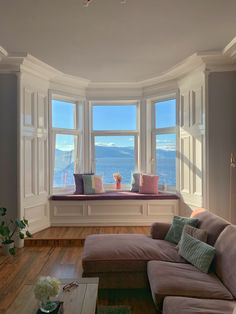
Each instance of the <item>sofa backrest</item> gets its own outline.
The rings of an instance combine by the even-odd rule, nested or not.
[[[215,244],[216,251],[215,266],[215,270],[217,275],[224,284],[230,291],[235,298],[236,298],[236,225],[228,225],[220,235]]]
[[[192,212],[191,217],[197,218],[200,221],[198,227],[207,231],[208,234],[207,243],[213,246],[215,243],[218,237],[225,228],[225,227],[229,225],[230,223],[222,218],[202,208],[196,210]]]

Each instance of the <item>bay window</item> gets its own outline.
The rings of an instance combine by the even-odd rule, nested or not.
[[[51,106],[51,152],[52,160],[51,185],[54,192],[64,190],[74,190],[74,179],[73,174],[79,170],[81,149],[81,120],[80,105],[78,102],[60,99],[54,98],[56,99],[52,99]]]
[[[119,172],[122,177],[122,187],[124,188],[130,185],[132,173],[138,169],[139,157],[138,149],[139,143],[139,103],[131,102],[100,103],[96,102],[91,104],[91,146],[93,170],[96,174],[103,176],[104,184],[108,187],[114,184],[113,173]]]
[[[159,176],[159,185],[161,189],[167,190],[172,190],[176,188],[176,99],[163,99],[153,102],[152,110],[153,116],[152,141],[153,170],[153,172]]]

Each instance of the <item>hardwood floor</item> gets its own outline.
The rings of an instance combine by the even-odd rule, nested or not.
[[[0,250],[0,314],[4,313],[13,301],[25,283],[34,283],[38,277],[47,275],[54,276],[58,278],[78,278],[82,276],[81,255],[83,250],[83,246],[65,247],[47,247],[26,247],[18,250],[16,257],[8,257],[2,256]],[[99,292],[98,305],[127,305],[131,306],[133,314],[154,314],[155,311],[150,293],[139,293],[132,291],[124,291],[116,293],[112,291]],[[94,227],[86,228],[65,230],[67,228],[57,228],[50,230],[51,228],[37,234],[37,237],[43,237],[44,233],[49,238],[53,236],[55,240],[59,233],[60,237],[85,236],[92,233],[122,233],[126,232],[139,233],[149,233],[149,227],[103,227],[101,228]]]

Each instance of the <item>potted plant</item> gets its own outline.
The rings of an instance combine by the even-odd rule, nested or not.
[[[3,207],[0,207],[0,237],[2,242],[2,246],[4,255],[15,255],[16,251],[16,249],[14,243],[14,236],[17,235],[20,239],[24,239],[25,235],[29,237],[33,237],[32,236],[28,229],[28,222],[25,218],[21,219],[14,219],[16,220],[10,219],[9,222],[6,218],[7,209]]]

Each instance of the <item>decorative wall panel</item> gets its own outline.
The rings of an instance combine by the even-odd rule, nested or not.
[[[203,159],[202,151],[203,137],[201,134],[200,136],[193,138],[193,191],[192,191],[194,195],[202,196],[202,179],[203,175],[202,170],[202,157]]]
[[[34,206],[26,207],[24,209],[24,216],[29,222],[30,229],[32,232],[36,232],[40,230],[49,226],[49,221],[48,216],[49,218],[48,208],[48,204],[46,203],[42,203],[44,204],[38,204]]]
[[[38,193],[39,195],[44,194],[48,194],[48,167],[47,163],[48,157],[48,144],[47,137],[43,136],[45,137],[40,137],[37,139],[38,147],[38,170],[37,174],[38,186]]]
[[[47,97],[45,94],[39,93],[37,95],[37,114],[38,128],[47,129],[48,123],[48,115],[47,111],[48,107],[47,100],[48,102]]]
[[[190,148],[191,150],[190,143],[190,136],[186,135],[184,136],[186,137],[182,137],[181,140],[180,148],[181,152],[180,157],[180,191],[186,193],[190,193],[190,183],[191,185],[190,178],[190,169],[191,165],[190,156]]]
[[[36,146],[35,137],[25,136],[23,141],[24,153],[23,157],[24,165],[24,198],[28,198],[33,196],[36,195],[36,165],[35,161],[36,151]]]
[[[34,91],[32,89],[28,88],[24,88],[23,95],[24,102],[23,107],[24,126],[27,127],[34,127],[35,125],[35,119],[36,95]]]
[[[198,73],[187,77],[180,82],[180,108],[179,119],[180,123],[179,150],[180,148],[179,156],[180,176],[179,189],[183,199],[191,208],[198,207],[203,205],[203,182],[204,180],[203,165],[205,138],[205,93],[204,95],[205,87],[205,75],[202,71]]]
[[[49,178],[48,163],[48,89],[46,88],[45,81],[42,80],[30,75],[25,75],[21,77],[22,98],[21,99],[21,113],[22,117],[21,130],[22,137],[21,142],[21,182],[23,182],[23,190],[21,196],[21,202],[22,206],[21,211],[21,216],[25,216],[29,220],[30,230],[34,232],[49,226],[48,198],[49,190],[49,186],[48,182]]]
[[[122,216],[120,217],[129,216],[139,216],[144,214],[144,207],[142,203],[135,203],[131,204],[129,203],[123,204],[125,203],[110,202],[104,203],[106,202],[96,202],[94,203],[90,202],[88,206],[88,216]]]
[[[179,213],[179,200],[131,200],[127,201],[123,200],[116,200],[112,201],[50,201],[50,221],[52,226],[77,226],[90,225],[88,226],[107,225],[111,226],[118,225],[151,225],[154,221],[171,222],[173,217],[173,216]]]

